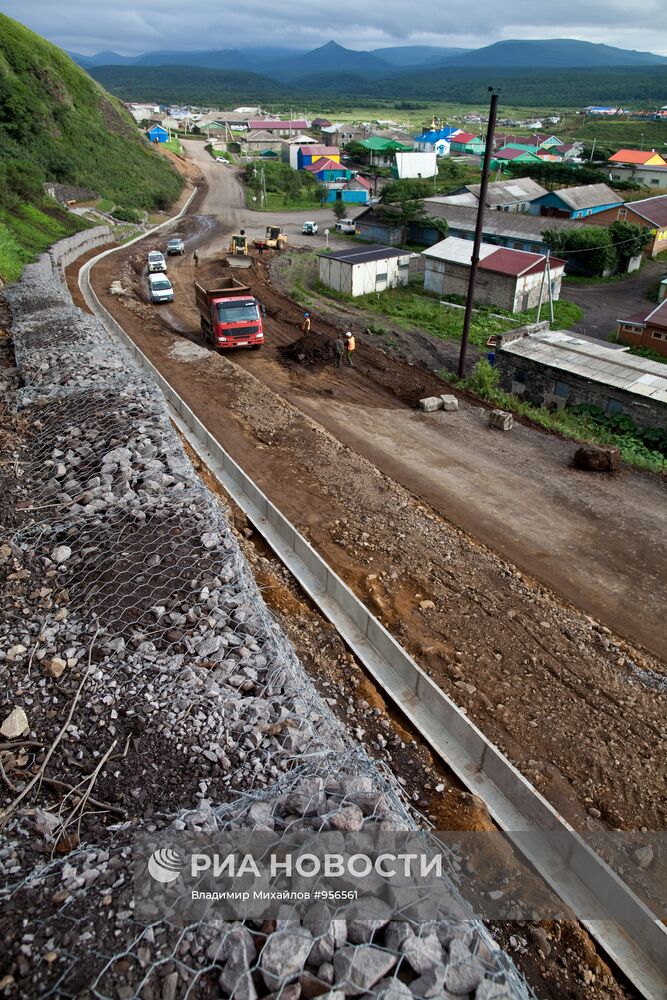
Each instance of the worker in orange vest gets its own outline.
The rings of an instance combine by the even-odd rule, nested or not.
[[[345,359],[348,366],[353,366],[352,355],[356,347],[355,339],[352,332],[348,331],[345,335],[346,341],[346,346]]]
[[[310,314],[307,312],[305,312],[303,321],[301,325],[301,331],[305,334],[310,333],[311,329],[311,325]]]

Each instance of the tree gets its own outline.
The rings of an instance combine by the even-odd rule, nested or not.
[[[618,263],[618,255],[609,229],[601,227],[587,227],[571,231],[546,230],[542,233],[545,242],[555,255],[565,258],[573,269],[581,273],[598,276],[615,269]]]
[[[347,210],[344,202],[340,199],[332,202],[332,210],[335,217],[338,222],[346,215]]]
[[[628,261],[632,258],[640,255],[651,240],[651,234],[649,229],[632,223],[621,221],[616,221],[609,228],[610,235],[618,256],[621,270],[625,270]]]
[[[381,200],[385,216],[393,220],[401,229],[400,243],[404,244],[407,240],[407,236],[410,225],[425,222],[427,218],[423,200],[425,193],[429,193],[430,186],[427,181],[413,180],[399,180],[387,185],[383,191]]]

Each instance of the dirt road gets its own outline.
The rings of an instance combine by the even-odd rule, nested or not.
[[[650,303],[646,293],[667,273],[667,265],[661,262],[648,260],[638,274],[616,281],[604,282],[596,285],[570,284],[566,282],[563,292],[564,297],[580,306],[584,314],[580,322],[571,328],[576,332],[605,340],[610,333],[616,332],[618,319],[629,317],[649,307]]]

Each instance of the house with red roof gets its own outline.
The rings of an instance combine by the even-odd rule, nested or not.
[[[478,135],[463,131],[461,131],[452,137],[450,144],[450,152],[453,154],[464,154],[483,155],[485,148],[485,140]]]
[[[627,318],[618,320],[617,336],[619,342],[635,347],[645,347],[667,357],[667,298],[657,306],[653,303],[641,311]]]
[[[495,170],[504,165],[512,163],[526,164],[537,163],[541,162],[536,150],[514,146],[506,146],[493,154],[490,164],[491,170]]]
[[[559,298],[565,261],[555,257],[482,243],[475,287],[475,304],[493,306],[513,312],[523,312],[537,306],[540,300],[546,303],[549,297],[554,301]],[[425,290],[440,296],[455,295],[466,297],[468,290],[473,242],[466,239],[449,237],[424,251],[422,255],[425,260]]]
[[[287,136],[306,131],[311,126],[307,119],[288,120],[262,119],[257,119],[253,120],[249,120],[247,126],[249,131],[256,131],[265,130],[279,136]]]
[[[337,182],[341,182],[349,180],[352,172],[339,163],[327,157],[319,157],[313,162],[304,167],[304,170],[314,175],[320,183]]]

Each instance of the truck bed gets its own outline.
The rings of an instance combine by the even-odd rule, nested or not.
[[[247,296],[251,295],[250,287],[233,277],[226,277],[219,279],[215,288],[205,288],[195,280],[195,296],[198,307],[203,310],[208,310],[212,302],[217,299],[235,296]]]

